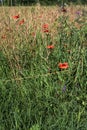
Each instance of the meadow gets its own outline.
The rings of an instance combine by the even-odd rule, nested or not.
[[[0,130],[87,130],[87,6],[80,6],[70,5],[63,9],[57,6],[48,6],[48,7],[37,5],[38,6],[24,7],[0,7]]]

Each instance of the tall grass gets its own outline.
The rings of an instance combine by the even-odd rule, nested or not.
[[[56,7],[37,7],[25,8],[3,8],[3,12],[1,9],[0,27],[1,31],[2,31],[0,35],[1,39],[0,48],[0,130],[87,130],[87,37],[87,27],[86,10],[81,7],[69,7],[67,13],[61,12],[61,10]],[[62,69],[58,67],[59,63],[63,63],[67,62],[69,67],[66,69]],[[48,32],[43,32],[42,27],[44,23],[49,25]],[[16,20],[11,17],[19,13],[20,18]],[[24,19],[23,25],[19,25],[20,19]],[[49,49],[47,45],[51,45],[54,47]]]

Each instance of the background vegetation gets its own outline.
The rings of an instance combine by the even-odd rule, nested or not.
[[[70,4],[68,3],[82,4],[87,4],[87,0],[2,0],[2,4],[5,5],[10,5],[8,6],[15,5],[30,5],[38,3],[38,2],[42,5],[51,5],[60,4],[58,5],[65,3]]]

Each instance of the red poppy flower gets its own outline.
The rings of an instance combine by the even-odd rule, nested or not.
[[[54,45],[48,45],[47,48],[49,49],[53,49],[54,47]]]
[[[48,31],[50,30],[47,29],[43,30],[43,32],[50,32]]]
[[[63,62],[65,63],[59,63],[58,66],[60,69],[67,69],[69,66],[67,62]]]
[[[14,16],[13,15],[13,19],[18,19],[19,18],[19,14]]]
[[[63,7],[61,11],[65,13],[68,11]]]
[[[50,26],[47,24],[43,24],[43,28],[46,29]]]
[[[49,29],[49,25],[47,24],[43,24],[42,29],[43,27],[43,32],[48,33],[49,31],[48,27]]]
[[[6,39],[6,35],[2,35],[2,39]]]
[[[42,18],[42,15],[40,15],[39,18]]]
[[[19,25],[20,25],[24,24],[24,20],[23,18],[20,22],[19,20]]]

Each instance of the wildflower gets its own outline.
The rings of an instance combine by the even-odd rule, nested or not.
[[[76,14],[79,15],[82,13],[79,11],[77,11]]]
[[[42,15],[40,15],[39,18],[42,18]]]
[[[67,62],[63,62],[65,63],[59,63],[58,66],[60,69],[67,69],[69,66]]]
[[[43,27],[45,29],[46,29],[50,26],[48,24],[44,24]]]
[[[18,19],[19,17],[19,13],[18,15],[12,16],[13,19]]]
[[[47,48],[49,49],[53,49],[54,47],[54,45],[48,45]]]
[[[63,13],[66,13],[67,11],[63,6],[61,10]]]
[[[24,24],[24,20],[23,18],[20,22],[19,20],[19,25],[20,25]]]
[[[2,35],[1,39],[2,37],[2,39],[6,39],[6,35]]]
[[[47,29],[46,29],[42,31],[45,32],[45,33],[50,31]]]
[[[48,33],[49,31],[48,27],[49,29],[49,25],[47,24],[43,24],[42,28],[43,26],[43,32]]]
[[[62,91],[63,92],[67,91],[66,90],[66,86],[63,86]]]

